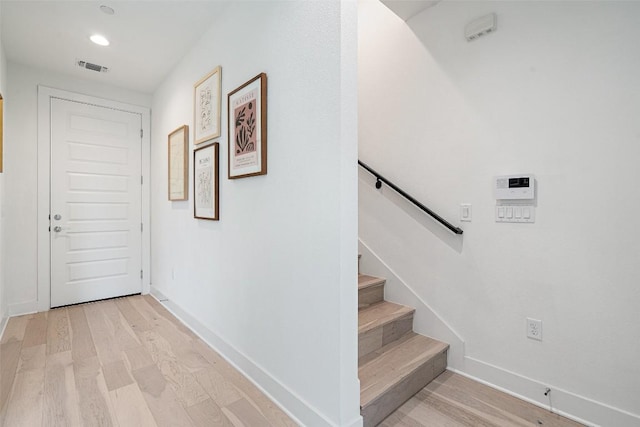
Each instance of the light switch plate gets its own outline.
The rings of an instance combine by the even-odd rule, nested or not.
[[[472,218],[472,208],[471,204],[461,204],[460,207],[460,221],[467,222],[471,222]]]
[[[496,206],[495,207],[495,221],[498,222],[523,223],[535,223],[535,206],[531,205],[509,204],[501,204]]]

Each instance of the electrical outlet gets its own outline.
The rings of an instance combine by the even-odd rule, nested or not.
[[[527,337],[533,339],[537,340],[542,341],[542,321],[530,318],[526,318],[526,325]]]

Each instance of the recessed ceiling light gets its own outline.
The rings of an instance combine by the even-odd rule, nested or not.
[[[100,10],[104,13],[108,15],[114,15],[115,12],[113,8],[110,7],[105,5],[101,5],[100,8]]]
[[[107,46],[111,43],[103,36],[98,34],[95,34],[91,36],[90,39],[92,42],[101,46]]]

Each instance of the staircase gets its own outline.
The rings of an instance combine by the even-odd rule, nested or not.
[[[413,332],[413,321],[414,309],[384,300],[384,289],[385,279],[359,274],[358,282],[359,338],[359,375],[361,391],[360,404],[365,427],[375,426],[445,370],[449,345]]]

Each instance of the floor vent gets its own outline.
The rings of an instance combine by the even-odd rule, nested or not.
[[[101,65],[95,64],[80,60],[75,61],[79,67],[98,72],[105,72],[105,73],[109,71],[109,68]]]

